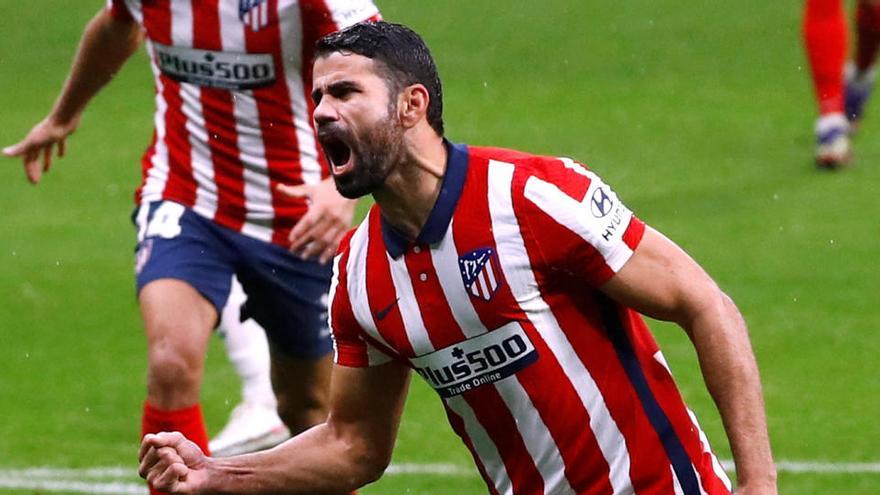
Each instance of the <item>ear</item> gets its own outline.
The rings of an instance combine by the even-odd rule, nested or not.
[[[421,84],[413,84],[403,89],[399,95],[398,108],[398,114],[402,125],[406,128],[412,127],[422,120],[426,118],[430,98],[427,88]]]

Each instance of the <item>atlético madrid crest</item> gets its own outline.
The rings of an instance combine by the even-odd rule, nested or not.
[[[473,251],[459,257],[459,267],[463,282],[466,289],[472,297],[490,301],[501,286],[503,280],[497,255],[493,248],[485,247]]]
[[[257,31],[268,24],[268,0],[239,0],[239,17],[243,23],[253,31]]]

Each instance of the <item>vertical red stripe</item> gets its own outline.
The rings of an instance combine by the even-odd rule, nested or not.
[[[304,92],[304,98],[308,107],[308,113],[307,120],[313,133],[315,132],[314,123],[311,117],[314,111],[314,104],[311,98],[312,84],[312,71],[315,45],[317,40],[329,33],[337,31],[340,27],[334,21],[325,1],[321,0],[306,0],[299,2],[302,24],[302,85]],[[329,177],[329,165],[321,147],[317,145],[318,159],[322,169],[322,177]]]
[[[544,489],[543,479],[526,447],[523,439],[518,430],[517,419],[513,417],[500,395],[493,385],[486,385],[464,393],[462,397],[474,413],[478,421],[496,446],[512,484],[514,494],[534,494],[543,493]]]
[[[369,365],[369,361],[366,344],[360,337],[360,326],[354,316],[348,289],[348,279],[347,264],[350,257],[350,249],[344,249],[339,260],[337,274],[337,283],[330,309],[332,326],[337,353],[337,363],[347,366],[360,367],[365,367]],[[348,244],[350,237],[342,243]]]
[[[364,276],[368,285],[367,296],[370,311],[377,329],[387,343],[400,355],[406,358],[416,357],[412,345],[406,333],[399,306],[396,302],[399,296],[394,287],[389,264],[387,260],[388,255],[382,239],[380,213],[377,205],[374,205],[369,215],[368,240],[366,259],[366,268]],[[382,320],[376,316],[379,312],[384,312]]]
[[[136,204],[140,204],[142,199],[142,193],[144,185],[150,169],[152,166],[152,160],[155,154],[157,139],[157,133],[154,128],[152,135],[151,141],[141,160],[141,169],[142,181],[135,193],[135,200]]]
[[[189,134],[186,128],[186,118],[183,112],[183,104],[180,94],[180,84],[161,74],[162,96],[167,106],[164,117],[165,125],[165,143],[168,150],[168,180],[162,195],[164,199],[172,199],[186,205],[194,204],[196,193],[196,184],[193,176],[191,160],[191,147],[189,141]],[[143,7],[144,26],[151,41],[167,45],[172,45],[171,28],[171,0],[157,0],[153,2],[144,2]]]
[[[213,168],[214,180],[218,191],[217,208],[214,219],[220,224],[237,231],[241,230],[246,215],[244,193],[243,166],[240,160],[232,94],[229,90],[206,87],[201,87],[200,98],[210,152],[210,162],[199,165]],[[205,50],[223,51],[219,5],[219,0],[192,0],[193,20],[193,40],[194,48]]]
[[[494,481],[487,473],[481,458],[477,454],[470,437],[467,433],[463,419],[459,416],[444,402],[444,406],[449,423],[452,428],[461,439],[467,448],[471,453],[476,466],[480,474],[487,486],[491,495],[500,495],[494,483]]]
[[[434,349],[441,349],[466,339],[465,335],[455,319],[447,301],[432,261],[430,246],[421,244],[419,254],[409,250],[403,255],[417,304],[430,340]]]
[[[245,27],[245,41],[248,53],[265,53],[272,54],[276,75],[275,83],[268,87],[252,90],[256,101],[268,170],[274,212],[272,241],[277,244],[289,245],[288,237],[290,229],[306,210],[306,205],[303,199],[291,199],[279,192],[277,188],[278,184],[298,185],[302,183],[299,146],[294,124],[290,95],[285,72],[286,61],[282,58],[282,41],[278,8],[278,0],[268,0],[268,25],[257,31]],[[297,25],[289,28],[296,29]]]

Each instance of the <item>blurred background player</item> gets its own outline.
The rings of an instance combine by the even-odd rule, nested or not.
[[[856,11],[856,31],[857,41],[854,59],[847,64],[848,27],[842,0],[807,0],[803,25],[803,34],[820,114],[815,127],[817,145],[815,158],[818,167],[835,169],[849,163],[852,157],[850,137],[863,115],[864,108],[876,80],[874,67],[880,42],[880,0],[858,0]]]
[[[269,345],[263,329],[253,319],[243,315],[241,310],[246,301],[246,296],[238,280],[233,276],[228,301],[222,312],[217,332],[222,339],[229,359],[241,381],[241,401],[233,408],[227,423],[209,443],[209,449],[215,457],[223,457],[270,448],[290,437],[289,430],[277,414],[277,401],[271,386]]]
[[[156,85],[155,133],[142,161],[143,180],[136,194],[137,255],[135,264],[138,296],[148,344],[148,388],[141,433],[182,430],[207,453],[208,441],[199,399],[207,341],[227,301],[234,273],[248,295],[245,316],[255,319],[269,335],[273,380],[281,418],[294,433],[325,419],[331,345],[326,319],[326,299],[331,271],[328,263],[352,220],[355,202],[340,197],[328,176],[327,162],[316,145],[310,114],[311,53],[315,40],[333,30],[380,15],[372,0],[311,0],[171,1],[109,0],[86,27],[66,83],[50,113],[20,142],[3,150],[5,155],[22,159],[28,180],[36,185],[51,165],[53,152],[63,156],[66,138],[76,130],[85,107],[145,40]],[[285,186],[303,186],[293,196]]]

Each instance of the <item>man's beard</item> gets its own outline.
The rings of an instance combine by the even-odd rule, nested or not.
[[[391,111],[385,119],[375,124],[357,139],[347,140],[351,145],[351,152],[355,161],[353,168],[341,176],[333,176],[338,192],[346,198],[353,199],[370,194],[383,186],[389,174],[403,158],[404,152],[402,128]]]

